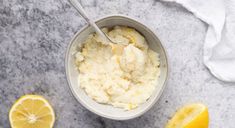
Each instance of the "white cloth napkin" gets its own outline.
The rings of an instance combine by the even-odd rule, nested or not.
[[[209,69],[214,76],[221,80],[231,82],[235,82],[235,0],[162,0],[165,1],[175,2],[180,4],[184,7],[190,11],[197,17],[208,24],[207,32],[205,37],[204,52],[204,63]]]

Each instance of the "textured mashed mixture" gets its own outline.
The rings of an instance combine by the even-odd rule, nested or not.
[[[86,94],[99,103],[108,104],[112,105],[115,107],[123,108],[127,110],[130,110],[135,108],[146,101],[152,94],[157,85],[158,78],[160,73],[159,64],[160,66],[159,58],[158,54],[152,50],[148,48],[147,42],[143,36],[134,29],[127,27],[117,26],[110,30],[104,27],[103,31],[108,34],[109,37],[116,42],[121,43],[116,45],[107,42],[101,38],[96,34],[92,34],[82,43],[81,50],[75,54],[76,65],[80,74],[79,79],[80,87],[85,90]]]

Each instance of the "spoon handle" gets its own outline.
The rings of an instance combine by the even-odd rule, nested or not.
[[[74,7],[80,14],[89,24],[95,28],[96,32],[104,38],[106,39],[107,37],[106,36],[99,28],[91,18],[90,19],[81,5],[78,1],[79,0],[70,0],[70,2]]]

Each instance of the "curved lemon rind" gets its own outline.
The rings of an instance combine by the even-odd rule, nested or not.
[[[193,116],[191,120],[189,120],[183,124],[182,123],[180,127],[185,128],[199,128],[197,127],[204,128],[208,128],[209,122],[209,117],[208,108],[204,105],[200,103],[194,103],[192,104],[186,105],[181,108],[182,109],[177,110],[177,111],[174,116],[173,116],[171,120],[169,120],[165,127],[166,128],[175,128],[177,127],[172,127],[173,124],[177,124],[176,121],[177,123],[177,118],[186,110],[190,108],[199,109],[197,114]],[[203,124],[201,121],[202,119],[205,120]]]
[[[11,127],[13,128],[12,123],[13,125],[13,120],[11,119],[12,115],[12,113],[17,109],[15,108],[25,100],[28,99],[38,99],[44,102],[45,103],[45,107],[46,106],[50,109],[51,113],[50,113],[52,116],[52,122],[50,124],[50,128],[54,128],[53,127],[55,120],[55,113],[52,107],[48,101],[42,96],[38,95],[28,94],[30,95],[26,95],[22,96],[18,99],[16,101],[11,108],[9,112],[9,119]]]

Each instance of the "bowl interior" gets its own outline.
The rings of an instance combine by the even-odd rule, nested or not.
[[[165,52],[159,40],[152,31],[147,28],[147,27],[136,21],[132,19],[122,16],[110,16],[97,21],[98,26],[103,27],[112,27],[118,25],[128,26],[134,28],[142,34],[146,39],[150,48],[160,54],[160,77],[158,83],[156,83],[156,88],[151,97],[146,102],[135,109],[134,110],[126,111],[122,109],[113,107],[109,105],[100,104],[96,102],[86,95],[86,94],[83,89],[80,88],[78,79],[79,75],[78,71],[75,68],[74,61],[74,57],[73,55],[76,51],[78,44],[84,41],[90,33],[94,32],[94,29],[92,27],[88,26],[76,34],[74,38],[70,44],[67,51],[66,58],[66,74],[68,81],[68,82],[73,93],[73,94],[80,103],[88,109],[93,112],[101,116],[112,119],[119,120],[124,120],[134,118],[141,115],[149,109],[159,98],[164,88],[164,85],[167,78],[167,72],[168,68],[167,64],[167,60]]]

